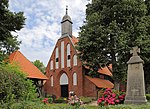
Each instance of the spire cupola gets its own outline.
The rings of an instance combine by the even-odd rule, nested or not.
[[[68,14],[68,6],[66,6],[66,13],[64,17],[62,18],[61,27],[62,31],[61,29],[62,33],[62,36],[67,36],[68,34],[71,38],[72,36],[72,24],[73,24],[69,15]]]

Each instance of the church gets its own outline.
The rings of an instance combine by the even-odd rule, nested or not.
[[[59,97],[67,97],[69,96],[69,92],[73,91],[77,96],[96,97],[98,93],[99,89],[104,88],[112,88],[115,86],[114,85],[111,80],[112,75],[111,70],[111,66],[106,67],[98,70],[98,72],[99,76],[95,78],[88,76],[89,68],[83,65],[82,61],[78,58],[77,54],[78,52],[75,47],[77,44],[78,40],[79,39],[72,35],[72,25],[73,23],[70,17],[67,12],[68,10],[66,7],[66,13],[62,19],[61,24],[61,35],[59,39],[58,39],[54,49],[50,57],[46,70],[46,75],[48,78],[44,86],[44,89],[46,93],[50,95],[54,95],[58,98]]]

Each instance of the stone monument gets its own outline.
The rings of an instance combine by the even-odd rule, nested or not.
[[[139,57],[141,56],[138,56],[138,53],[140,53],[140,49],[137,47],[133,47],[133,50],[130,51],[133,55],[129,60],[127,63],[128,65],[127,80],[127,88],[125,100],[125,104],[145,104],[147,102],[145,94],[145,87],[144,76],[143,65],[144,61]]]

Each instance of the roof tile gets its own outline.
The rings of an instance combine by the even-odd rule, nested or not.
[[[113,88],[114,86],[114,84],[108,80],[106,80],[98,78],[92,78],[88,76],[85,76],[85,77],[98,87],[101,88]]]
[[[13,52],[11,55],[10,53],[9,59],[10,63],[15,63],[22,69],[20,70],[26,73],[28,78],[43,79],[43,80],[48,79],[35,65],[31,62],[19,51],[17,51]]]

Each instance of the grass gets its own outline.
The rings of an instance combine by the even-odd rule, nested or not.
[[[12,109],[150,109],[150,103],[148,102],[147,104],[143,105],[127,105],[123,104],[119,105],[112,105],[105,107],[95,106],[91,106],[87,104],[85,105],[83,105],[79,107],[71,106],[67,104],[62,103],[58,103],[57,105],[57,103],[53,104],[45,104],[39,101],[38,102],[24,101],[26,102],[15,103],[13,104],[9,107],[8,107],[5,105],[4,107],[0,108],[1,109],[10,109],[8,108]]]

